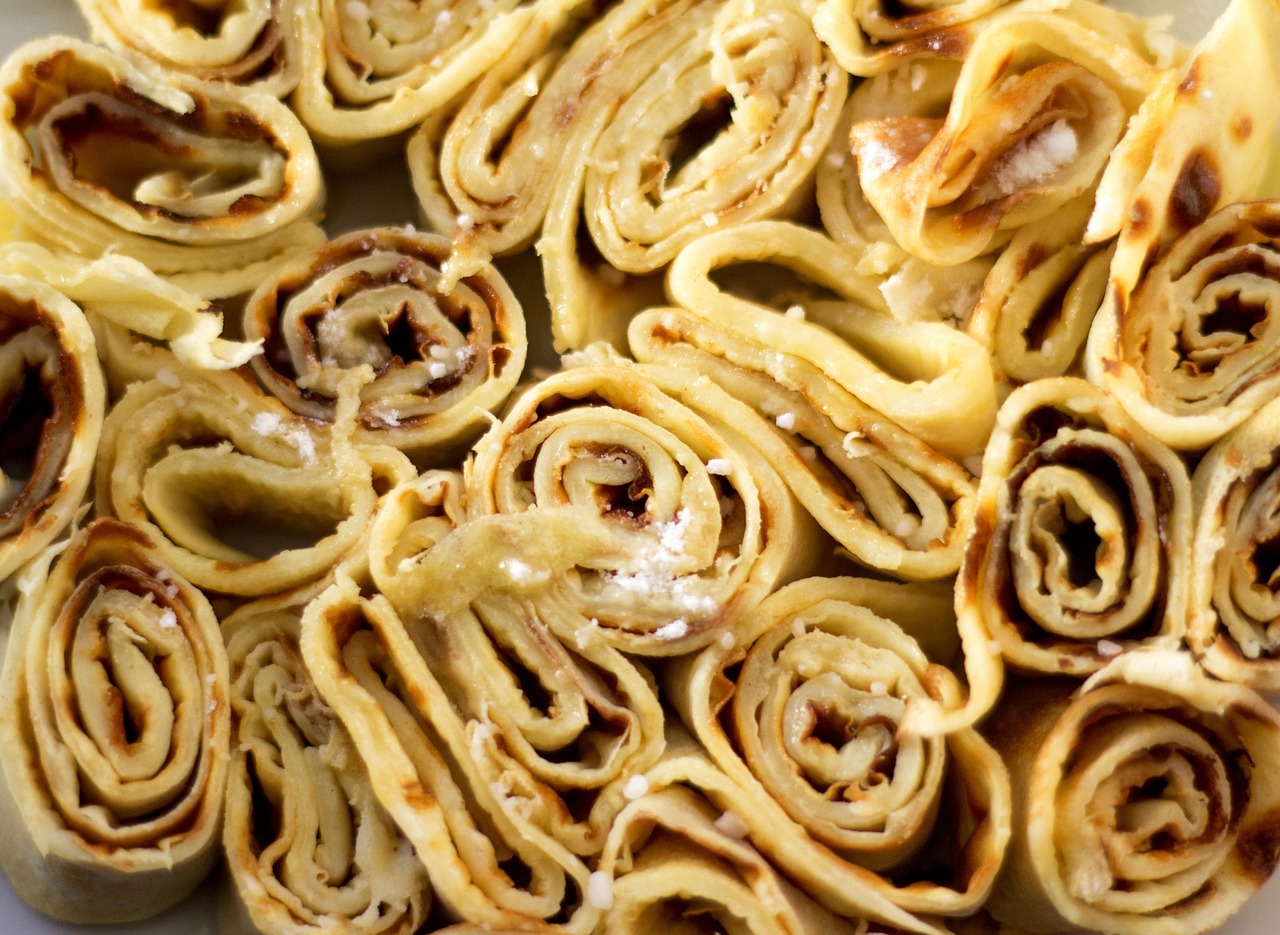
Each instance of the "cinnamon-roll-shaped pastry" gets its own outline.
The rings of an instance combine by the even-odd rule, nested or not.
[[[107,395],[93,334],[81,308],[46,284],[0,272],[0,451],[4,452],[0,475],[0,582],[51,543],[70,525],[88,489],[103,423]]]
[[[367,766],[374,793],[414,847],[427,872],[435,895],[455,917],[484,926],[550,932],[552,922],[565,924],[561,931],[588,933],[594,921],[591,913],[581,914],[589,878],[587,865],[542,827],[547,809],[564,808],[550,789],[520,769],[494,769],[503,759],[505,739],[487,722],[462,717],[385,596],[363,597],[355,581],[341,577],[310,603],[303,614],[302,653],[321,696],[343,724]],[[564,536],[568,525],[542,531]]]
[[[172,567],[204,589],[242,596],[266,596],[317,581],[362,541],[380,492],[416,475],[405,456],[385,446],[356,448],[342,435],[295,416],[276,401],[261,394],[240,374],[187,371],[171,380],[162,377],[132,386],[107,417],[94,481],[98,514],[115,516],[149,532]]]
[[[490,264],[452,284],[443,279],[441,269],[451,254],[450,244],[445,238],[398,227],[351,232],[287,263],[264,281],[247,301],[244,316],[244,336],[263,343],[264,353],[251,364],[265,388],[301,417],[331,423],[341,382],[349,371],[371,365],[375,378],[362,388],[356,439],[389,444],[424,460],[439,462],[473,440],[491,410],[501,407],[518,380],[528,351],[523,310],[502,275]]]
[[[217,860],[227,774],[229,737],[228,664],[218,624],[204,595],[167,564],[144,532],[112,520],[97,520],[29,565],[19,580],[21,597],[10,632],[0,690],[0,751],[0,825],[5,830],[0,862],[18,894],[34,908],[58,919],[79,922],[120,922],[144,919],[175,903],[196,887]]]
[[[808,361],[748,335],[732,333],[679,310],[656,309],[638,315],[630,328],[631,351],[640,361],[666,365],[676,377],[669,387],[689,408],[729,421],[777,472],[800,503],[859,563],[902,579],[939,579],[955,573],[960,565],[976,492],[970,471],[927,446],[884,414],[867,405]],[[813,343],[834,343],[830,334],[808,325]]]
[[[146,58],[171,71],[185,73],[201,79],[230,82],[279,97],[285,97],[297,83],[298,64],[292,23],[300,0],[197,0],[193,3],[149,3],[144,0],[76,0],[96,39],[117,51]]]
[[[974,525],[957,585],[956,604],[970,678],[972,716],[978,716],[993,702],[1000,678],[978,677],[999,656],[1025,671],[1083,676],[1098,670],[1111,657],[1146,643],[1177,644],[1184,637],[1193,509],[1189,477],[1181,458],[1128,417],[1115,400],[1086,381],[1070,377],[1040,380],[1015,390],[1004,403],[983,461]]]
[[[301,5],[291,24],[296,32],[300,63],[299,85],[291,102],[313,137],[321,143],[338,146],[390,137],[420,124],[428,117],[447,106],[483,75],[521,55],[539,55],[539,38],[544,44],[566,21],[589,15],[580,0],[466,0],[462,3],[426,2],[407,4],[399,0],[312,0]]]
[[[909,255],[943,267],[960,264],[1006,245],[1018,228],[1049,219],[1070,201],[1094,191],[1130,120],[1167,72],[1152,63],[1151,50],[1133,37],[1133,19],[1089,4],[1074,4],[1056,13],[1016,10],[992,17],[975,35],[962,26],[939,34],[895,70],[863,83],[849,99],[850,146],[858,169],[846,198],[850,217],[867,243],[882,242],[886,231],[895,245]]]
[[[1273,400],[1218,442],[1198,463],[1191,482],[1197,512],[1191,550],[1187,641],[1207,670],[1221,678],[1268,692],[1280,691],[1280,607],[1275,590],[1276,570],[1274,551],[1280,536],[1276,518],[1280,515],[1280,406]]]
[[[1250,688],[1218,682],[1202,671],[1187,652],[1143,650],[1116,659],[1072,694],[1075,684],[1051,679],[1017,685],[985,730],[1010,767],[1015,791],[1014,835],[1008,859],[987,908],[1001,922],[1029,932],[1087,931],[1128,935],[1178,935],[1214,930],[1268,879],[1280,858],[1280,720],[1267,702]]]
[[[0,73],[0,185],[32,236],[59,250],[92,257],[113,251],[142,261],[153,270],[210,299],[250,291],[271,264],[324,238],[312,219],[323,199],[323,185],[314,149],[301,124],[283,104],[267,95],[168,73],[72,38],[50,38],[29,43],[10,55]]]
[[[222,623],[230,664],[233,739],[223,839],[229,880],[223,891],[219,917],[224,930],[287,935],[357,932],[373,935],[411,935],[421,927],[430,905],[426,872],[408,842],[374,796],[365,765],[347,731],[318,695],[299,647],[301,605],[292,599],[255,602],[236,611]]]
[[[550,806],[535,819],[575,854],[598,854],[612,820],[622,805],[624,781],[652,765],[662,752],[664,716],[650,675],[612,647],[556,593],[556,578],[599,553],[571,522],[545,528],[550,538],[531,544],[519,528],[529,521],[541,540],[545,524],[538,512],[475,519],[433,545],[428,537],[441,523],[405,523],[405,512],[385,503],[374,524],[373,541],[392,539],[380,526],[404,527],[421,552],[402,547],[396,553],[405,555],[388,574],[379,570],[390,563],[372,558],[373,584],[393,603],[411,638],[459,714],[502,740],[493,753],[490,782],[511,784],[511,773],[522,772],[548,792]],[[421,495],[441,485],[419,481],[409,484],[409,518],[427,506]],[[576,532],[568,543],[558,537],[567,528]],[[401,487],[387,495],[394,504]]]
[[[559,372],[532,386],[517,400],[505,419],[478,441],[467,489],[469,515],[512,514],[578,505],[590,518],[576,535],[615,544],[567,568],[557,581],[557,598],[576,610],[577,618],[614,648],[646,655],[673,655],[693,650],[732,631],[740,617],[780,583],[797,576],[815,554],[814,530],[772,467],[760,457],[724,414],[694,412],[667,391],[684,377],[665,368],[644,368],[619,360],[602,359]]]
[[[598,80],[602,93],[591,98],[578,158],[558,172],[537,252],[542,256],[556,347],[580,349],[593,340],[621,340],[628,316],[648,302],[648,291],[628,277],[658,272],[684,246],[709,230],[780,214],[800,195],[829,140],[846,96],[848,79],[815,36],[806,10],[789,0],[727,0],[723,2],[680,2],[661,8]],[[617,43],[611,35],[602,34],[602,42]]]
[[[848,578],[811,578],[788,585],[766,599],[743,625],[737,647],[713,646],[670,671],[667,685],[678,709],[716,764],[747,794],[752,842],[824,904],[845,911],[843,891],[867,890],[912,913],[964,916],[980,906],[990,891],[1010,834],[1010,791],[1007,775],[994,751],[969,727],[945,735],[908,730],[903,719],[919,703],[949,708],[959,704],[960,688],[950,671],[928,660],[918,644],[895,620],[915,629],[951,626],[949,589]]]

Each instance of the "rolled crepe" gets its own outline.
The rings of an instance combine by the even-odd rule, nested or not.
[[[812,578],[790,584],[766,599],[744,624],[736,647],[713,646],[673,669],[665,683],[685,720],[719,768],[742,790],[746,801],[735,808],[746,819],[754,845],[823,904],[847,914],[849,892],[871,893],[908,911],[928,915],[966,915],[982,905],[999,870],[1010,833],[1010,792],[1007,775],[994,751],[970,727],[945,735],[906,730],[905,713],[923,703],[950,708],[959,703],[960,687],[947,669],[929,662],[917,643],[895,620],[917,629],[947,627],[951,614],[948,588],[845,578]]]
[[[485,722],[463,719],[384,596],[363,597],[354,581],[342,577],[308,605],[303,615],[302,652],[320,694],[346,728],[367,766],[374,793],[414,847],[429,876],[434,892],[455,917],[489,927],[552,932],[547,920],[569,921],[561,931],[589,932],[595,919],[574,913],[582,905],[589,875],[586,865],[543,829],[538,819],[548,804],[545,790],[516,769],[503,770],[500,781],[492,781],[492,766],[499,761],[503,739]]]
[[[59,292],[42,283],[9,274],[0,274],[0,450],[4,450],[4,464],[0,471],[0,580],[4,580],[58,537],[73,520],[88,487],[102,427],[106,399],[103,374],[97,358],[93,334],[82,310]]]
[[[92,257],[112,251],[140,260],[153,270],[210,299],[248,292],[271,264],[324,238],[312,219],[323,199],[323,185],[314,149],[297,118],[275,98],[226,85],[169,74],[74,39],[52,38],[29,43],[11,55],[0,72],[0,183],[31,235],[56,249]]]
[[[221,593],[248,596],[270,595],[317,581],[362,541],[380,492],[416,474],[404,455],[387,447],[353,447],[348,439],[296,417],[275,400],[262,395],[240,375],[187,371],[167,383],[164,378],[134,385],[108,416],[95,479],[97,510],[148,531],[171,566],[201,587]],[[351,426],[355,395],[350,392],[346,425]]]
[[[1218,677],[1269,692],[1280,690],[1280,646],[1273,552],[1277,539],[1277,484],[1280,479],[1280,408],[1273,400],[1217,443],[1198,463],[1192,482],[1196,508],[1196,522],[1191,553],[1187,641],[1207,669]]]
[[[544,43],[568,20],[584,13],[580,0],[542,0],[524,5],[515,0],[471,0],[458,4],[440,2],[405,4],[397,0],[314,0],[301,5],[293,21],[300,58],[300,81],[292,103],[315,140],[335,146],[389,137],[416,126],[437,110],[442,110],[484,74],[523,50],[522,41],[539,35]],[[536,38],[529,54],[538,55]]]
[[[607,644],[597,627],[582,619],[557,594],[557,579],[573,565],[595,556],[583,547],[589,535],[564,543],[558,535],[577,524],[563,523],[547,530],[549,539],[531,544],[517,529],[529,519],[541,537],[544,525],[538,512],[476,519],[433,545],[416,533],[425,529],[420,520],[407,524],[403,511],[383,505],[373,528],[375,542],[394,538],[382,526],[405,526],[420,552],[404,555],[388,575],[376,555],[371,563],[375,586],[395,606],[408,634],[459,714],[498,739],[491,758],[478,761],[492,784],[513,786],[512,776],[527,776],[518,784],[537,789],[544,803],[533,819],[576,854],[598,854],[618,809],[622,808],[624,780],[654,764],[662,752],[664,715],[650,674]],[[421,511],[421,480],[412,484],[410,518]]]
[[[289,935],[359,931],[373,935],[410,935],[422,926],[431,902],[425,869],[374,795],[365,766],[347,732],[318,695],[299,648],[301,604],[268,600],[244,606],[222,624],[230,661],[234,745],[231,758],[223,839],[230,884],[225,887],[219,913],[223,930]]]
[[[1061,378],[1036,381],[1013,392],[1005,403],[983,461],[974,526],[957,586],[956,603],[971,689],[970,714],[977,716],[994,701],[1000,682],[993,655],[1025,670],[1083,676],[1096,671],[1111,657],[1145,643],[1177,645],[1185,633],[1192,511],[1190,484],[1183,461],[1129,418],[1112,398],[1081,379]]]
[[[1142,102],[1158,87],[1165,71],[1152,63],[1148,49],[1133,39],[1133,19],[1089,4],[1071,4],[1067,11],[1052,14],[1019,9],[993,17],[976,35],[943,33],[896,70],[863,83],[850,98],[850,145],[857,162],[857,191],[849,194],[850,210],[865,217],[862,235],[869,244],[883,240],[882,228],[905,253],[936,265],[954,266],[1004,246],[1018,228],[1048,219],[1069,202],[1096,189],[1110,155]]]
[[[264,354],[252,363],[265,388],[301,417],[323,422],[332,422],[340,384],[348,371],[372,365],[376,377],[362,388],[356,439],[389,444],[438,464],[468,445],[487,423],[488,412],[502,405],[520,377],[527,349],[523,309],[502,276],[490,265],[452,285],[442,282],[441,268],[451,253],[447,239],[396,227],[349,233],[283,266],[257,288],[244,306],[245,337],[263,343]]]
[[[1044,680],[1018,687],[986,730],[1011,767],[1017,804],[1011,853],[987,908],[998,920],[1030,932],[1084,931],[1139,935],[1204,932],[1216,928],[1269,878],[1280,856],[1280,840],[1274,818],[1280,798],[1279,720],[1273,708],[1249,688],[1216,682],[1197,667],[1189,653],[1143,650],[1118,658],[1074,693],[1062,680]]]
[[[1088,377],[1111,392],[1151,432],[1178,449],[1206,448],[1276,394],[1277,329],[1269,314],[1269,294],[1275,280],[1276,208],[1270,204],[1234,204],[1254,196],[1268,161],[1280,112],[1280,74],[1272,51],[1280,41],[1280,8],[1261,0],[1232,2],[1182,71],[1171,77],[1140,115],[1113,163],[1085,237],[1094,240],[1120,232],[1105,303],[1091,329],[1085,361]]]
[[[0,802],[5,838],[0,863],[24,901],[49,916],[72,922],[128,922],[149,917],[188,895],[212,867],[218,856],[229,747],[228,665],[218,624],[205,597],[166,563],[144,533],[112,520],[98,520],[28,566],[19,580],[21,599],[12,624],[0,686],[0,765],[5,787]]]
[[[655,309],[637,316],[630,330],[631,349],[639,361],[664,365],[680,377],[670,388],[691,409],[729,421],[773,467],[799,501],[857,562],[902,579],[937,579],[953,574],[959,567],[969,529],[976,486],[967,469],[935,451],[879,411],[864,404],[839,381],[830,378],[806,360],[744,334],[728,331],[678,310]],[[813,343],[830,342],[829,332],[787,321],[808,330]]]
[[[624,45],[599,79],[599,93],[583,101],[585,126],[557,176],[537,252],[542,256],[557,348],[578,349],[597,339],[620,341],[629,315],[646,304],[650,292],[628,277],[659,272],[684,245],[715,227],[734,225],[788,211],[794,198],[804,198],[805,185],[831,135],[846,95],[847,78],[814,35],[807,12],[787,0],[682,2],[661,7],[650,21],[621,37],[600,33],[601,42]]]
[[[814,558],[814,531],[773,469],[744,441],[723,415],[701,416],[666,393],[657,380],[682,378],[661,368],[643,369],[619,360],[601,359],[554,374],[525,391],[503,421],[479,440],[468,482],[468,511],[473,517],[579,505],[590,518],[576,535],[616,543],[568,569],[558,583],[558,595],[613,648],[648,655],[674,655],[695,649],[733,629],[739,617],[780,583],[798,575]]]
[[[250,0],[241,3],[230,0],[198,0],[189,4],[150,4],[140,0],[77,0],[96,40],[120,52],[150,59],[168,70],[185,73],[204,80],[227,81],[279,97],[287,95],[298,82],[297,51],[293,48],[292,20],[300,3],[295,0]]]

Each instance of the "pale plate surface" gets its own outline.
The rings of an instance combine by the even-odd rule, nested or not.
[[[208,884],[180,906],[146,923],[114,926],[80,926],[55,923],[31,911],[16,897],[6,878],[0,873],[0,935],[116,935],[121,932],[142,935],[213,935],[217,930],[214,915],[214,885]],[[331,234],[382,223],[417,222],[417,207],[399,158],[387,159],[384,174],[367,173],[354,180],[331,176],[327,226]],[[73,0],[0,0],[0,53],[5,54],[29,39],[58,33],[84,35],[86,30]],[[1227,5],[1225,0],[1114,0],[1111,4],[1146,16],[1176,12],[1178,32],[1190,40],[1204,33],[1216,14]],[[1280,918],[1280,874],[1221,931],[1224,935],[1273,935],[1277,930],[1276,918]],[[503,265],[508,276],[530,275],[534,270],[518,262]],[[531,356],[545,360],[551,357],[545,337],[540,343],[538,336],[533,341],[540,344]],[[531,334],[536,334],[537,324],[532,322]]]

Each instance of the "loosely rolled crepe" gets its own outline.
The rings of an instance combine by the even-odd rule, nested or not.
[[[997,919],[1028,932],[1090,931],[1128,935],[1167,935],[1214,930],[1268,879],[1280,858],[1280,838],[1275,819],[1280,802],[1280,720],[1271,705],[1250,689],[1210,679],[1186,652],[1140,650],[1117,659],[1072,694],[1074,684],[1050,678],[1014,686],[986,731],[1011,768],[1015,792],[1014,837],[1008,860],[987,908]]]
[[[935,451],[886,416],[849,393],[846,383],[833,379],[803,358],[746,334],[734,333],[676,309],[655,309],[636,316],[630,330],[631,351],[640,361],[665,365],[674,376],[669,389],[694,410],[729,421],[777,472],[799,501],[857,562],[903,579],[943,579],[958,569],[969,530],[976,485],[967,469]],[[829,333],[807,325],[811,344],[828,350],[834,342]],[[862,387],[856,378],[847,382]]]
[[[68,527],[80,506],[92,476],[94,459],[102,428],[106,400],[103,374],[97,358],[94,337],[83,311],[68,298],[43,283],[0,272],[0,448],[4,453],[4,467],[0,469],[0,582],[51,543]]]
[[[650,291],[627,277],[659,272],[683,246],[709,230],[784,213],[794,198],[804,198],[807,182],[832,133],[846,95],[847,77],[814,35],[806,10],[789,0],[727,0],[723,2],[681,2],[662,7],[650,22],[620,38],[625,47],[598,80],[600,93],[582,102],[586,127],[578,141],[581,156],[561,163],[537,248],[542,258],[557,348],[578,349],[595,340],[621,341],[629,315],[647,303]],[[611,45],[619,40],[604,32],[600,40]]]
[[[402,453],[384,446],[353,447],[349,437],[355,409],[354,391],[348,391],[344,431],[337,432],[297,417],[277,401],[263,395],[241,374],[188,371],[133,385],[107,418],[95,476],[95,502],[99,514],[115,516],[148,532],[171,566],[204,589],[243,596],[271,595],[317,581],[361,542],[380,492],[417,474]]]
[[[814,530],[772,467],[740,436],[726,414],[699,414],[682,404],[657,381],[682,379],[663,368],[645,368],[603,355],[584,355],[585,362],[541,380],[518,398],[504,420],[479,440],[467,482],[468,512],[473,517],[579,505],[590,518],[576,535],[616,544],[569,567],[557,584],[557,594],[613,648],[648,655],[673,655],[693,650],[732,631],[740,617],[780,583],[795,577],[816,558]]]
[[[445,238],[401,228],[380,228],[349,233],[279,268],[255,290],[245,304],[244,333],[248,339],[262,342],[265,353],[251,363],[263,386],[299,416],[323,422],[332,422],[340,384],[349,370],[372,365],[376,377],[362,388],[356,439],[391,444],[422,460],[441,463],[472,442],[491,411],[502,405],[518,380],[528,351],[523,310],[502,275],[490,265],[451,285],[442,281],[441,268],[451,254]]]
[[[956,604],[971,692],[969,714],[974,718],[990,707],[1000,686],[998,657],[1025,671],[1082,676],[1098,671],[1111,657],[1144,644],[1178,645],[1185,631],[1192,522],[1191,488],[1186,468],[1178,456],[1134,422],[1107,393],[1076,377],[1039,380],[1014,391],[1005,402],[983,461],[974,526],[957,585]]]
[[[228,664],[218,624],[205,597],[168,565],[145,533],[112,520],[97,520],[29,565],[17,581],[21,596],[10,633],[0,691],[0,775],[0,822],[5,830],[0,862],[19,896],[36,909],[58,919],[77,922],[127,922],[149,917],[188,895],[217,861],[229,754]]]
[[[1266,0],[1241,0],[1231,3],[1182,71],[1169,79],[1140,115],[1109,172],[1085,237],[1094,240],[1120,232],[1106,299],[1090,333],[1085,361],[1088,377],[1111,392],[1147,429],[1177,449],[1198,449],[1207,447],[1275,395],[1277,384],[1273,373],[1280,351],[1268,307],[1275,280],[1276,207],[1271,203],[1236,204],[1254,196],[1269,159],[1280,114],[1280,73],[1273,51],[1280,40],[1280,9]]]
[[[431,902],[425,869],[409,844],[375,798],[365,766],[347,732],[317,694],[299,647],[301,604],[292,599],[258,601],[236,611],[222,623],[230,662],[233,744],[229,774],[223,841],[229,880],[220,900],[220,930],[278,935],[360,932],[372,935],[411,935],[422,926]]]
[[[118,51],[152,60],[168,70],[185,73],[201,79],[227,81],[279,97],[286,95],[296,86],[298,65],[292,22],[300,0],[196,0],[192,3],[155,4],[139,0],[76,0],[89,23],[94,39]]]
[[[1069,202],[1094,190],[1129,121],[1164,77],[1133,18],[1087,3],[1071,3],[1066,10],[1050,13],[1017,7],[993,17],[979,30],[942,31],[894,71],[862,83],[850,98],[850,145],[857,164],[856,189],[847,195],[849,214],[867,244],[881,242],[885,231],[906,254],[943,267],[959,264],[1006,245],[1018,228],[1048,219]]]
[[[1268,692],[1280,691],[1280,639],[1273,553],[1277,540],[1276,520],[1280,507],[1280,407],[1274,399],[1218,442],[1198,463],[1192,481],[1196,515],[1191,556],[1186,640],[1206,668],[1220,678]]]
[[[323,184],[313,146],[301,124],[283,104],[268,95],[172,74],[74,39],[56,37],[27,43],[11,55],[0,72],[0,184],[31,237],[57,249],[91,257],[113,251],[140,260],[154,271],[209,299],[249,292],[272,262],[324,239],[313,219],[323,200]]]
[[[494,781],[493,766],[500,761],[502,738],[487,722],[467,719],[457,712],[385,596],[364,597],[353,579],[342,577],[308,604],[303,615],[301,650],[320,694],[346,728],[367,765],[374,794],[418,852],[437,897],[454,916],[484,926],[546,932],[553,931],[547,920],[570,921],[556,931],[589,932],[595,919],[573,912],[583,904],[589,872],[585,864],[543,829],[538,815],[550,802],[546,790],[516,769],[507,769]]]
[[[427,2],[406,4],[398,0],[312,0],[302,4],[292,22],[300,59],[300,79],[292,104],[312,135],[320,143],[337,146],[390,137],[411,128],[448,104],[488,71],[521,54],[538,55],[539,40],[545,44],[566,21],[586,14],[580,0],[537,0],[526,5],[515,0],[467,0],[463,3]]]
[[[767,598],[743,623],[737,647],[714,646],[671,669],[664,684],[680,713],[717,766],[743,790],[753,843],[810,894],[835,910],[850,912],[848,892],[871,893],[910,912],[928,915],[966,915],[981,905],[990,890],[1010,836],[1010,792],[1007,774],[994,751],[969,727],[947,734],[906,730],[905,714],[922,703],[949,709],[960,703],[960,686],[947,668],[929,662],[917,643],[895,620],[921,632],[952,626],[950,588],[847,578],[810,578],[788,585]]]

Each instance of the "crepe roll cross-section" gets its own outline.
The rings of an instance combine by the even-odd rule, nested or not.
[[[324,239],[314,220],[323,202],[324,187],[315,151],[302,125],[286,106],[266,94],[162,72],[159,68],[74,39],[57,37],[32,41],[11,54],[0,73],[0,184],[29,234],[57,250],[94,258],[113,251],[140,260],[153,270],[210,299],[249,291],[272,262]]]
[[[2,678],[0,819],[6,836],[0,862],[17,892],[34,908],[57,919],[82,923],[136,921],[158,913],[188,895],[217,862],[227,775],[230,725],[228,661],[217,622],[206,598],[166,562],[146,534],[110,519],[95,521],[30,564],[18,579],[20,598],[9,637]]]

